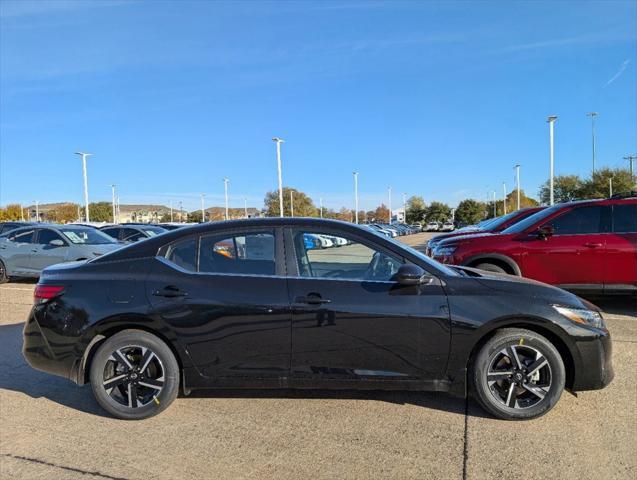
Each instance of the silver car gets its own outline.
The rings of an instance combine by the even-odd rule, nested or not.
[[[53,225],[39,224],[19,228],[0,236],[0,283],[6,283],[10,278],[21,277],[37,278],[45,267],[59,263],[91,259],[109,252],[121,247],[113,238],[92,227],[72,225]]]

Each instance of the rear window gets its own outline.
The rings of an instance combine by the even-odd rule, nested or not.
[[[613,208],[613,232],[618,233],[637,233],[637,203],[632,204],[614,205]]]
[[[170,246],[166,255],[166,259],[176,265],[186,270],[194,272],[197,270],[197,238],[193,237],[185,240],[180,241]]]

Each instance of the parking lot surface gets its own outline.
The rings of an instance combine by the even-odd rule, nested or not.
[[[441,394],[404,392],[244,391],[209,391],[178,399],[166,412],[147,421],[129,422],[109,418],[97,405],[88,386],[80,388],[66,380],[35,371],[26,364],[21,354],[23,323],[31,307],[33,282],[0,285],[0,479],[58,479],[291,478],[425,478],[429,479],[480,478],[563,478],[584,479],[637,478],[637,300],[624,298],[591,299],[604,309],[614,343],[615,381],[605,390],[579,393],[577,397],[565,392],[556,408],[539,420],[524,422],[505,422],[488,417],[475,403]],[[424,245],[429,233],[404,237],[406,242],[418,247]]]

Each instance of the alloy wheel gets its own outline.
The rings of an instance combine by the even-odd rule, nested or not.
[[[538,349],[530,346],[519,345],[510,345],[495,353],[491,358],[487,372],[487,385],[492,396],[500,403],[509,408],[522,409],[533,407],[542,401],[550,391],[552,383],[552,371],[548,360]]]
[[[159,404],[158,398],[164,387],[164,378],[165,370],[159,357],[149,348],[136,345],[130,345],[117,349],[111,353],[105,365],[103,375],[103,387],[110,399],[120,405],[134,409],[146,406],[152,402]]]

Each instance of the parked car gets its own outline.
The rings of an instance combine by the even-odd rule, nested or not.
[[[440,231],[449,232],[453,231],[455,228],[454,223],[450,221],[448,221],[443,223],[441,228]]]
[[[423,229],[423,227],[421,223],[417,222],[418,223],[411,224],[411,226],[415,231],[416,232],[421,232]]]
[[[54,264],[95,258],[121,247],[112,238],[93,228],[73,225],[52,225],[40,224],[14,229],[0,236],[0,283],[4,283],[16,277],[37,278],[43,269]]]
[[[37,224],[34,222],[12,221],[6,221],[4,222],[0,222],[0,235],[7,233],[12,230],[26,226],[35,225]]]
[[[602,388],[612,380],[611,340],[600,309],[572,294],[538,282],[466,268],[443,266],[408,246],[350,223],[308,218],[270,218],[212,223],[176,230],[121,249],[85,263],[53,266],[45,269],[35,290],[33,309],[24,328],[23,354],[33,367],[83,384],[89,382],[98,404],[117,418],[138,419],[149,417],[169,407],[181,388],[185,395],[202,388],[338,388],[436,390],[463,395],[471,387],[483,408],[503,419],[530,419],[546,413],[556,404],[565,387],[574,391]],[[349,243],[336,252],[307,248],[306,235],[343,237]]]
[[[428,231],[438,231],[440,228],[440,226],[438,222],[432,221],[427,223],[425,229]]]
[[[505,273],[526,277],[572,290],[587,293],[602,293],[620,292],[637,294],[637,196],[630,198],[614,198],[603,200],[589,200],[558,204],[538,212],[511,226],[499,234],[481,233],[449,238],[438,243],[433,252],[433,257],[442,263],[469,266],[497,273]]]
[[[506,215],[486,220],[470,227],[465,227],[449,233],[438,235],[428,241],[426,247],[426,254],[431,256],[434,249],[439,242],[448,238],[480,232],[498,233],[512,225],[543,209],[545,207],[532,207],[521,209],[510,213]]]
[[[99,230],[116,240],[123,243],[130,243],[159,235],[168,231],[165,228],[154,225],[144,224],[125,224],[121,225],[113,225],[104,227]]]

